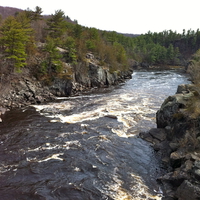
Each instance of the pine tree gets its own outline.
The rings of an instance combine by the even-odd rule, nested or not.
[[[73,34],[75,38],[80,39],[82,34],[82,30],[83,32],[82,27],[82,26],[78,24],[77,23],[74,27]]]
[[[64,47],[67,51],[66,56],[65,54],[65,58],[66,62],[76,63],[77,59],[77,57],[76,52],[77,54],[75,40],[73,37],[69,36],[70,37],[67,37],[63,45],[63,49]]]
[[[46,44],[44,48],[44,51],[47,53],[45,61],[42,64],[42,71],[44,74],[51,73],[59,73],[62,69],[62,64],[61,60],[60,60],[62,56],[61,55],[58,50],[56,46],[56,43],[54,39],[49,37],[48,36]]]
[[[174,48],[172,44],[170,44],[167,50],[167,57],[169,61],[170,64],[172,64],[174,57]]]
[[[55,39],[59,39],[63,35],[67,28],[67,21],[66,23],[64,12],[60,10],[56,10],[58,11],[55,11],[55,14],[51,16],[51,18],[47,20],[48,29],[47,29],[49,32],[49,36]]]
[[[35,11],[33,11],[33,16],[32,20],[34,21],[41,20],[42,19],[42,15],[41,14],[43,13],[42,8],[41,8],[38,6],[36,6],[35,9]]]
[[[26,43],[28,40],[28,36],[26,31],[22,26],[22,24],[17,21],[13,16],[10,16],[4,21],[0,29],[0,36],[1,34],[0,42],[2,46],[3,52],[4,57],[8,60],[9,60],[12,65],[14,65],[14,66],[17,71],[21,71],[19,70],[26,65],[25,61],[26,61],[27,54],[26,53]]]
[[[116,58],[118,63],[126,65],[127,57],[126,58],[126,53],[124,47],[120,44],[116,42],[115,41],[114,46]]]

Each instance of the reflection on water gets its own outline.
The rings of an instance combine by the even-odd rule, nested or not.
[[[159,108],[165,97],[176,92],[177,85],[183,83],[187,82],[186,77],[179,72],[171,71],[164,71],[160,72],[156,71],[148,72],[139,71],[133,73],[133,79],[120,86],[117,86],[115,90],[100,90],[96,93],[76,97],[64,98],[54,102],[44,105],[29,107],[23,110],[14,110],[5,114],[3,118],[3,123],[0,124],[0,186],[0,194],[3,200],[18,199],[45,199],[50,200],[61,199],[65,200],[112,199],[118,200],[161,199],[161,189],[156,179],[163,172],[150,145],[136,136],[141,131],[145,131],[155,126],[155,112]]]

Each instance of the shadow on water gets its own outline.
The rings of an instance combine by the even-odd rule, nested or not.
[[[23,112],[20,110],[14,110],[9,112],[4,115],[2,124],[0,124],[0,156],[1,164],[0,168],[1,172],[0,177],[0,191],[1,199],[7,200],[16,199],[24,200],[31,199],[37,200],[42,199],[63,199],[68,200],[99,199],[135,199],[139,198],[148,199],[147,195],[157,188],[156,178],[160,173],[159,165],[153,153],[151,148],[147,143],[136,137],[127,138],[119,137],[110,130],[119,124],[113,119],[103,117],[93,121],[85,121],[84,124],[78,123],[74,124],[60,123],[50,123],[48,118],[40,115],[33,108],[29,108]]]

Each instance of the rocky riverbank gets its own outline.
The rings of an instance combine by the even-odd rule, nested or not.
[[[86,58],[87,60],[87,72],[81,73],[81,71],[76,71],[71,65],[66,63],[64,70],[61,76],[55,78],[52,82],[48,84],[44,84],[44,82],[38,80],[27,73],[9,75],[9,77],[0,77],[0,115],[4,113],[7,109],[26,106],[32,104],[40,104],[44,102],[51,101],[60,96],[68,96],[77,95],[85,91],[88,91],[95,88],[110,87],[108,86],[119,84],[119,83],[131,78],[132,69],[123,72],[115,71],[111,73],[108,69],[102,66],[98,65],[97,59],[91,54],[87,54]],[[82,63],[78,63],[78,67],[81,68]]]
[[[144,139],[152,143],[154,149],[160,157],[164,166],[168,172],[158,179],[163,185],[165,196],[162,200],[195,200],[200,199],[200,92],[199,88],[191,84],[189,85],[180,85],[177,90],[177,93],[173,96],[169,96],[162,105],[156,116],[157,120],[157,129],[153,129],[146,133],[141,133],[140,136]]]

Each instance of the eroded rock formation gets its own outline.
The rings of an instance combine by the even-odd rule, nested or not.
[[[99,61],[91,54],[86,55],[87,62],[83,64],[88,66],[86,68],[82,67],[83,63],[78,63],[73,67],[69,64],[65,63],[65,66],[63,72],[60,77],[56,77],[47,84],[45,84],[41,81],[39,81],[28,73],[24,74],[14,74],[4,78],[0,76],[0,116],[5,112],[4,109],[5,108],[9,109],[15,107],[20,107],[32,104],[36,104],[54,100],[56,96],[66,96],[75,95],[79,94],[84,91],[87,91],[93,88],[109,87],[110,85],[114,85],[124,81],[126,79],[131,78],[132,71],[131,69],[123,72],[119,71],[115,71],[111,73],[108,68],[98,65]],[[84,73],[81,69],[87,69]]]
[[[155,150],[160,156],[163,163],[167,170],[166,174],[159,178],[164,187],[165,193],[163,200],[168,200],[172,199],[181,200],[195,200],[200,199],[200,106],[200,95],[198,87],[191,84],[189,85],[181,85],[179,86],[176,94],[167,98],[162,105],[156,116],[158,129],[153,129],[146,133],[142,133],[140,134],[142,138],[152,143]]]

